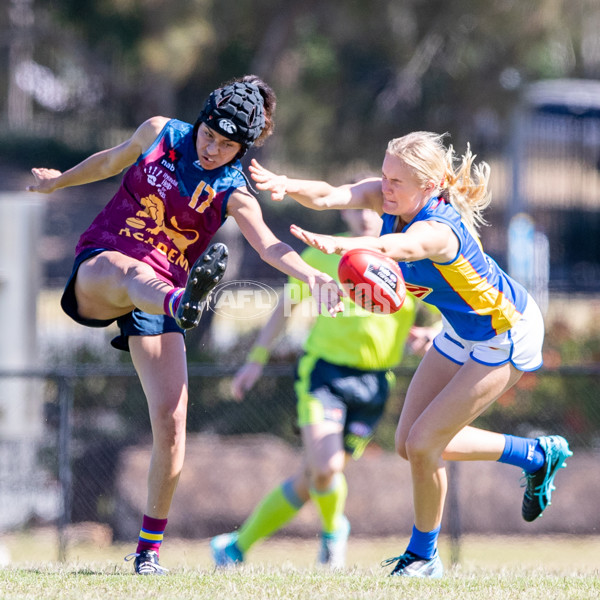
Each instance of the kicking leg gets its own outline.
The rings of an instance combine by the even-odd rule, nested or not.
[[[182,329],[190,329],[198,324],[209,294],[223,277],[227,265],[228,251],[224,244],[213,244],[200,257],[193,266],[184,288],[176,288],[158,278],[151,267],[142,262],[114,251],[104,251],[87,260],[80,265],[75,282],[75,293],[80,316],[92,319],[106,320],[117,318],[136,308],[151,314],[166,314],[174,318]]]

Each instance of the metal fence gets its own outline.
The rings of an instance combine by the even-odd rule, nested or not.
[[[59,533],[58,558],[63,561],[68,555],[67,529],[70,523],[91,521],[110,525],[117,539],[130,535],[119,523],[120,510],[115,497],[122,453],[149,442],[150,427],[144,398],[135,373],[130,366],[83,365],[36,371],[0,371],[0,385],[18,379],[38,382],[44,417],[44,426],[39,436],[0,440],[0,498],[6,509],[1,526],[3,530],[41,522],[55,525]],[[575,368],[557,367],[524,376],[517,387],[476,422],[483,428],[521,435],[538,435],[551,432],[565,435],[575,452],[594,456],[600,449],[600,406],[597,402],[600,367]],[[189,433],[228,438],[230,444],[267,433],[296,448],[300,447],[295,425],[295,400],[292,386],[293,368],[291,364],[268,367],[263,378],[243,403],[232,402],[229,396],[229,382],[234,369],[202,364],[190,364],[190,396],[188,428]],[[394,431],[412,369],[396,370],[397,383],[372,445],[387,454],[392,452]],[[446,515],[446,529],[458,548],[464,524],[459,507],[460,489],[451,488]],[[241,488],[252,485],[255,473],[249,470],[238,484]],[[234,523],[237,517],[220,515],[224,524]],[[196,494],[202,495],[202,477],[198,477]],[[464,478],[457,478],[459,487],[468,483]],[[589,472],[581,476],[600,479]],[[276,460],[273,453],[264,460]],[[257,472],[264,465],[254,464]]]

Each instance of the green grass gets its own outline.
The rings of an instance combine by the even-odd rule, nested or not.
[[[0,572],[0,600],[46,599],[69,600],[117,599],[204,600],[234,599],[331,600],[363,599],[382,600],[401,599],[412,600],[481,598],[487,600],[590,599],[600,597],[600,538],[540,537],[523,538],[481,537],[466,537],[462,544],[459,564],[450,567],[450,549],[445,538],[439,548],[448,572],[442,580],[410,580],[386,577],[389,570],[380,568],[378,563],[384,558],[399,554],[402,548],[395,539],[368,539],[352,538],[348,557],[349,569],[334,573],[314,568],[317,540],[273,539],[254,548],[244,567],[217,573],[212,567],[207,540],[192,542],[169,540],[161,553],[161,562],[172,570],[167,577],[132,577],[131,563],[123,563],[123,556],[132,550],[131,545],[115,545],[99,548],[86,544],[71,546],[66,563],[56,563],[56,540],[50,535],[35,538],[24,534],[5,537],[4,543],[10,550],[12,563]]]

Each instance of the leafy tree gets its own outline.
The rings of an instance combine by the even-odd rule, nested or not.
[[[77,0],[11,0],[12,7],[28,4],[34,8],[34,25],[19,29],[19,35],[29,35],[33,46],[32,59],[72,88],[67,105],[50,108],[36,104],[36,114],[50,112],[55,119],[68,121],[71,135],[74,116],[88,138],[101,141],[133,127],[152,114],[168,114],[193,121],[206,94],[219,83],[246,72],[256,72],[271,83],[280,96],[277,136],[263,153],[302,171],[342,175],[348,163],[359,161],[377,166],[387,139],[411,129],[420,128],[451,132],[457,147],[474,138],[498,150],[504,142],[505,122],[522,83],[546,77],[599,77],[600,55],[596,36],[600,7],[594,0],[549,0],[495,0],[483,3],[476,0],[411,0],[400,3],[395,0],[306,2],[188,0],[174,3],[163,0],[89,0],[84,7]],[[7,19],[5,39],[14,41],[15,23]]]

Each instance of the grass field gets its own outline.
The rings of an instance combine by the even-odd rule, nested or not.
[[[0,600],[47,599],[73,600],[118,599],[144,600],[156,598],[163,600],[277,599],[290,600],[400,599],[414,600],[482,598],[486,600],[600,599],[600,537],[535,537],[529,538],[467,537],[463,540],[457,566],[450,567],[450,550],[447,540],[442,538],[440,552],[448,571],[443,580],[421,581],[387,577],[389,569],[379,568],[382,559],[399,554],[402,549],[395,539],[371,539],[351,538],[347,570],[333,573],[314,568],[317,540],[276,538],[254,548],[243,567],[216,573],[212,567],[207,540],[194,542],[169,540],[161,553],[161,562],[171,569],[169,576],[160,578],[133,577],[131,563],[123,563],[123,556],[132,550],[131,545],[114,545],[102,548],[81,544],[69,548],[67,562],[56,563],[56,541],[51,535],[32,537],[24,534],[7,536],[3,540],[11,555],[11,563],[0,572]]]

